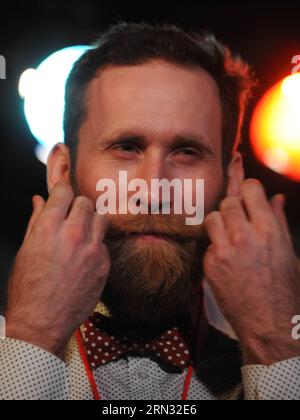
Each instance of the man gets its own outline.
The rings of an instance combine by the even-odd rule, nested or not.
[[[33,199],[34,209],[23,244],[17,256],[10,280],[6,316],[6,339],[0,343],[0,394],[1,398],[50,399],[255,399],[300,399],[300,345],[291,335],[292,316],[300,313],[300,276],[284,213],[284,199],[280,194],[268,202],[262,185],[256,180],[244,180],[243,161],[237,150],[246,105],[255,82],[249,66],[210,36],[184,32],[176,27],[120,23],[102,35],[98,43],[76,63],[66,86],[65,144],[57,144],[48,159],[48,202],[37,196]],[[117,182],[120,170],[127,172],[129,180],[144,179],[149,186],[153,179],[205,179],[205,220],[203,225],[187,226],[184,214],[110,214],[103,217],[95,211],[98,194],[95,186],[103,177]],[[202,284],[206,278],[223,313],[238,337],[236,342],[207,324],[203,307]],[[149,208],[152,198],[161,211],[165,203],[161,197],[152,197],[150,193],[138,200],[141,207]]]

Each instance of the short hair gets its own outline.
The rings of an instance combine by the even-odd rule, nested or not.
[[[184,68],[193,69],[201,68],[210,74],[218,85],[219,89],[223,117],[222,121],[222,157],[224,168],[230,163],[233,153],[237,149],[241,139],[241,131],[244,120],[247,105],[257,81],[251,68],[239,55],[234,55],[228,47],[217,40],[213,34],[205,31],[200,33],[184,30],[173,24],[166,24],[154,25],[147,23],[134,23],[120,22],[111,26],[107,31],[103,32],[92,46],[74,65],[66,84],[64,123],[65,143],[69,149],[73,168],[75,168],[76,162],[79,129],[87,114],[87,107],[86,94],[89,83],[104,69],[109,66],[127,66],[143,64],[152,60],[161,59]]]

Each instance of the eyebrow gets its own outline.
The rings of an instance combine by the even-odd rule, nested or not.
[[[171,142],[172,148],[187,147],[193,147],[197,149],[203,153],[208,157],[214,157],[215,155],[213,148],[208,145],[204,140],[202,136],[194,135],[188,133],[184,134],[179,134],[173,137]],[[101,147],[108,147],[116,143],[123,143],[130,142],[135,144],[141,147],[141,148],[145,148],[148,142],[146,136],[139,134],[134,131],[127,131],[120,131],[110,137],[105,138],[101,142]]]

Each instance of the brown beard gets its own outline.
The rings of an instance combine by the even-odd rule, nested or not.
[[[174,317],[189,312],[201,292],[202,266],[202,260],[207,247],[208,241],[201,226],[185,226],[184,217],[175,215],[130,215],[114,216],[110,215],[110,226],[105,241],[111,254],[111,271],[102,296],[102,300],[120,326],[128,327],[135,329],[142,327],[156,327]],[[152,232],[158,234],[165,235],[166,240],[150,244],[137,239],[136,234]]]
[[[209,244],[209,240],[202,225],[190,226],[185,225],[185,215],[150,215],[139,214],[135,215],[108,215],[110,222],[107,234],[104,241],[108,247],[111,259],[111,270],[101,300],[109,310],[120,330],[129,331],[142,331],[148,328],[156,328],[178,316],[190,314],[195,302],[202,304],[198,299],[202,297],[203,259]],[[151,244],[138,240],[134,234],[150,233],[164,235],[167,240]],[[225,181],[210,211],[217,210],[220,202],[225,195],[227,181]],[[73,187],[76,195],[80,195],[80,190],[77,183],[73,177]]]

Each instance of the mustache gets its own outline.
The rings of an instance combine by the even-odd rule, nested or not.
[[[197,240],[207,238],[206,232],[204,229],[203,225],[185,225],[185,216],[169,214],[168,215],[158,214],[157,215],[141,214],[136,215],[129,214],[121,216],[115,215],[108,215],[109,223],[106,239],[114,239],[120,237],[129,236],[133,234],[150,234],[170,237],[175,240]]]

